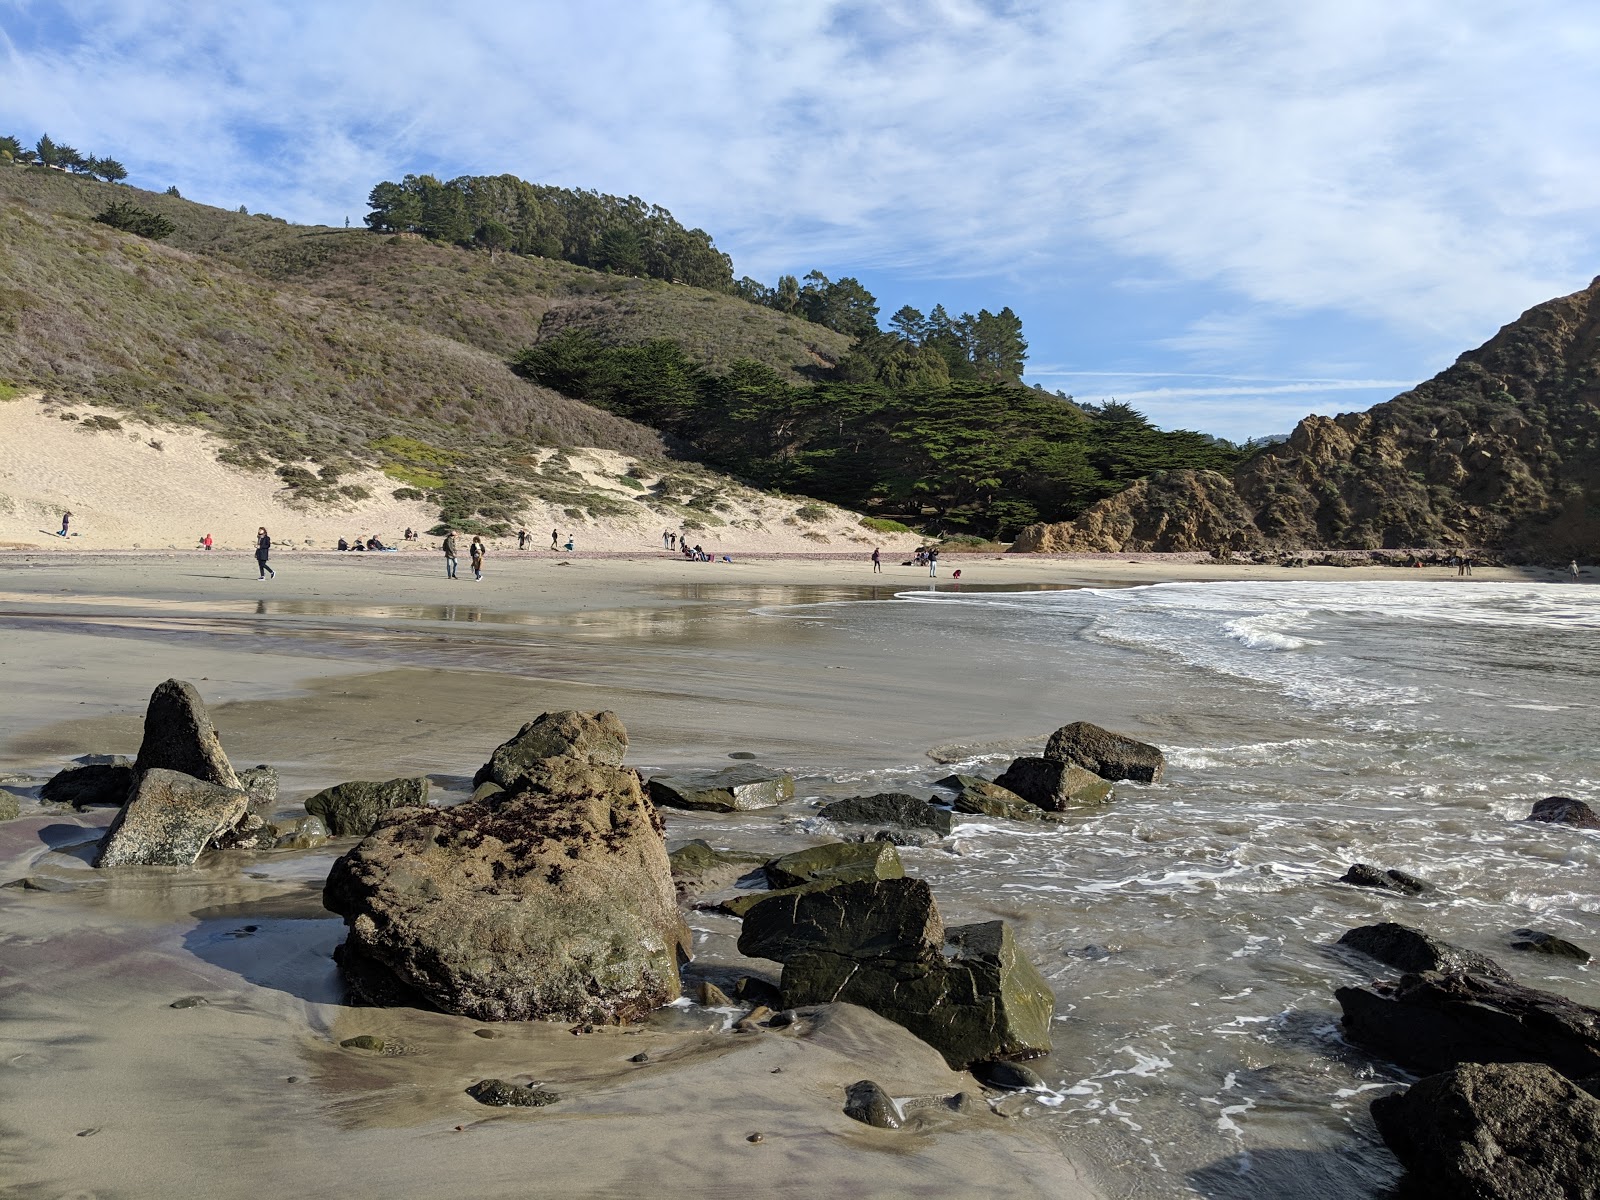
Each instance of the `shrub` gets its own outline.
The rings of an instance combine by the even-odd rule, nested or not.
[[[102,414],[96,414],[86,418],[82,421],[81,428],[90,430],[112,432],[121,431],[123,427],[120,421],[115,418]]]
[[[814,504],[806,504],[797,509],[794,515],[801,521],[816,522],[826,520],[830,517],[830,510],[820,505]]]
[[[913,532],[910,527],[900,522],[886,518],[864,517],[859,521],[862,527],[881,533],[908,533]]]
[[[119,201],[111,204],[95,217],[96,221],[120,230],[155,240],[160,240],[174,233],[177,227],[168,219],[124,201]]]
[[[353,500],[364,500],[370,498],[371,494],[369,489],[361,485],[344,485],[337,488],[340,494]]]
[[[426,493],[419,489],[412,487],[401,487],[393,491],[392,495],[394,499],[403,501],[416,500],[420,501],[426,498]]]

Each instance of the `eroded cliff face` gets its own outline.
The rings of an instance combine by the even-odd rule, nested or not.
[[[1537,306],[1436,377],[1364,413],[1303,419],[1288,440],[1243,463],[1230,480],[1211,472],[1172,472],[1143,481],[1091,508],[1072,523],[1027,528],[1012,549],[1101,551],[1328,548],[1484,547],[1518,558],[1594,557],[1600,545],[1600,279],[1582,292]]]

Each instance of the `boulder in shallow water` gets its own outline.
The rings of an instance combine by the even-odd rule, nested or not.
[[[930,831],[939,837],[946,837],[952,832],[953,818],[949,810],[933,806],[927,799],[904,793],[881,793],[868,796],[853,797],[828,804],[820,809],[818,815],[836,823],[877,825],[903,829]]]
[[[1511,976],[1489,956],[1460,948],[1418,930],[1393,921],[1348,930],[1339,940],[1339,945],[1359,951],[1401,972],[1416,973],[1427,971],[1470,971],[1496,979],[1509,980]]]
[[[768,856],[741,852],[716,850],[703,840],[696,839],[669,853],[669,861],[674,884],[680,896],[696,895],[730,886],[765,862]]]
[[[169,770],[157,768],[145,771],[131,799],[116,816],[101,842],[95,866],[152,865],[188,866],[194,863],[215,837],[235,827],[248,809],[245,792]]]
[[[1515,950],[1584,962],[1590,961],[1592,956],[1588,951],[1573,943],[1548,932],[1531,929],[1518,929],[1511,934],[1510,947]]]
[[[864,879],[888,879],[904,877],[903,865],[893,844],[887,841],[832,843],[813,847],[768,860],[763,868],[769,881],[775,888],[790,888],[813,882],[839,882]]]
[[[1409,895],[1415,895],[1430,890],[1430,885],[1418,878],[1398,870],[1383,870],[1366,863],[1354,863],[1338,881],[1356,886],[1394,891]]]
[[[935,785],[955,792],[953,808],[955,812],[1034,822],[1045,818],[1045,810],[1029,802],[1011,790],[996,783],[979,777],[957,774],[937,781]]]
[[[126,802],[133,789],[136,777],[130,758],[112,762],[70,767],[58,773],[45,783],[40,790],[40,799],[47,802],[69,804],[79,810],[93,806],[120,806]]]
[[[333,864],[324,892],[324,905],[345,918],[350,933],[335,957],[352,991],[372,1003],[428,1006],[482,1020],[541,1019],[610,1023],[635,1020],[679,996],[678,953],[687,947],[687,931],[678,915],[660,817],[642,793],[635,772],[569,757],[546,759],[491,799],[440,810],[412,807],[392,810],[365,840]]]
[[[650,798],[658,805],[691,810],[725,812],[758,810],[775,806],[793,799],[793,776],[752,766],[733,766],[711,774],[695,776],[655,775],[648,783]]]
[[[250,811],[246,812],[233,827],[220,833],[213,838],[208,848],[216,850],[252,850],[274,848],[276,841],[276,831],[257,813]]]
[[[897,1103],[882,1086],[872,1080],[861,1080],[846,1088],[846,1098],[843,1110],[846,1115],[857,1121],[877,1128],[890,1129],[899,1129],[903,1122],[903,1115]]]
[[[1073,807],[1098,805],[1110,800],[1112,788],[1110,783],[1084,767],[1058,759],[1024,757],[1015,759],[995,783],[1041,809],[1048,811],[1064,811]]]
[[[1467,972],[1425,973],[1404,976],[1398,984],[1380,984],[1364,988],[1340,988],[1336,992],[1347,1038],[1418,1072],[1438,1072],[1469,1062],[1543,1062],[1574,1080],[1600,1074],[1600,1010],[1583,1006],[1557,994]]]
[[[260,764],[238,773],[241,786],[249,798],[249,805],[253,811],[260,812],[271,808],[277,801],[279,790],[279,776],[275,768],[265,764]]]
[[[1407,1090],[1373,1100],[1370,1111],[1382,1137],[1407,1170],[1403,1194],[1420,1200],[1587,1200],[1600,1195],[1600,1102],[1548,1067],[1533,1062],[1466,1066],[1422,1079]]]
[[[1600,816],[1585,802],[1568,797],[1554,796],[1539,800],[1532,807],[1528,821],[1558,824],[1590,829],[1600,829]]]
[[[149,702],[144,722],[143,737],[134,766],[135,772],[141,775],[153,768],[181,773],[234,790],[242,790],[241,784],[225,753],[203,701],[191,683],[170,678],[155,688]]]
[[[1041,1076],[1030,1068],[1021,1064],[1001,1060],[974,1064],[972,1068],[972,1074],[985,1085],[996,1090],[1013,1091],[1042,1090],[1047,1086]]]
[[[1044,752],[1044,758],[1074,763],[1109,781],[1130,780],[1149,783],[1158,782],[1164,773],[1165,764],[1164,755],[1157,747],[1122,734],[1111,732],[1089,722],[1079,721],[1064,726],[1051,735]]]
[[[544,1088],[517,1084],[495,1078],[482,1080],[466,1089],[466,1093],[481,1104],[498,1107],[542,1107],[559,1101],[559,1095]]]
[[[523,725],[517,734],[496,748],[490,759],[473,777],[474,787],[490,781],[507,788],[523,773],[544,760],[560,757],[573,757],[604,765],[621,766],[629,743],[626,729],[615,713],[608,711],[591,712],[561,710],[542,714],[533,721]]]
[[[322,820],[334,836],[364,836],[372,831],[381,817],[396,807],[426,807],[430,784],[427,777],[421,776],[382,781],[351,781],[323,790],[304,801],[307,813]]]

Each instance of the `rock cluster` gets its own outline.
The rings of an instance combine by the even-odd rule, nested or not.
[[[1018,757],[993,783],[1002,793],[975,786],[957,775],[940,782],[942,786],[955,785],[959,790],[958,802],[995,815],[1010,815],[1005,811],[1014,806],[1008,795],[1047,813],[1104,803],[1111,798],[1111,784],[1118,781],[1159,782],[1165,770],[1165,757],[1157,747],[1080,720],[1059,728],[1051,735],[1041,757]]]

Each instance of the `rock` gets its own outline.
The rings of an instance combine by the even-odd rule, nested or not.
[[[1392,921],[1349,930],[1340,938],[1338,944],[1361,952],[1401,972],[1418,973],[1426,971],[1468,971],[1509,982],[1511,976],[1488,956],[1462,949],[1434,938],[1420,931]]]
[[[1024,757],[1016,759],[994,783],[1041,809],[1049,811],[1062,811],[1074,806],[1104,804],[1110,797],[1112,785],[1087,769],[1058,759]]]
[[[195,688],[187,682],[170,679],[156,687],[151,696],[144,721],[143,739],[134,765],[137,775],[157,768],[180,773],[233,790],[242,790],[240,781],[229,762],[203,702]]]
[[[466,1089],[466,1093],[481,1104],[500,1107],[541,1107],[557,1102],[560,1098],[557,1094],[542,1088],[515,1084],[504,1080],[491,1078],[482,1080]]]
[[[1526,820],[1531,821],[1567,825],[1581,828],[1600,829],[1600,814],[1596,814],[1590,806],[1582,801],[1566,797],[1555,796],[1542,799],[1536,802]]]
[[[863,1080],[848,1086],[846,1090],[846,1099],[843,1111],[848,1116],[855,1120],[874,1127],[886,1129],[899,1129],[903,1121],[903,1115],[898,1104],[879,1084],[870,1080]]]
[[[339,1044],[341,1048],[360,1050],[390,1057],[410,1056],[416,1053],[416,1049],[407,1043],[374,1035],[359,1035],[342,1040]]]
[[[249,806],[254,811],[261,811],[269,809],[277,802],[279,791],[279,776],[275,768],[264,763],[238,773],[241,786],[249,798]]]
[[[1010,549],[1014,553],[1189,551],[1230,544],[1246,550],[1261,543],[1262,535],[1251,523],[1252,511],[1236,492],[1230,478],[1215,471],[1182,469],[1157,472],[1137,481],[1121,493],[1093,505],[1072,522],[1032,524],[1019,531]]]
[[[80,810],[92,806],[120,806],[126,802],[133,789],[136,777],[131,760],[125,759],[117,763],[93,764],[68,768],[56,774],[41,787],[39,799],[53,803],[67,803]]]
[[[776,1015],[771,1007],[763,1004],[757,1004],[746,1014],[735,1023],[734,1027],[735,1031],[744,1033],[757,1032]]]
[[[589,712],[562,710],[544,713],[521,728],[517,734],[496,748],[489,760],[475,775],[473,781],[475,788],[489,781],[506,788],[532,767],[550,758],[569,757],[617,768],[623,762],[628,744],[628,735],[620,719],[611,711]]]
[[[734,995],[738,1001],[755,1005],[777,1006],[781,1004],[781,994],[778,987],[766,980],[754,976],[746,975],[740,978],[736,985]]]
[[[940,837],[948,836],[952,829],[952,814],[947,810],[934,806],[926,799],[903,793],[883,793],[842,800],[823,806],[817,815],[837,823],[866,824],[930,830]]]
[[[1080,766],[1109,781],[1131,780],[1148,783],[1160,782],[1165,768],[1164,755],[1157,747],[1079,720],[1064,726],[1051,735],[1044,752],[1045,759],[1068,762]]]
[[[371,832],[383,815],[398,807],[426,807],[430,785],[426,775],[385,781],[350,781],[318,792],[304,801],[307,813],[322,820],[334,836],[365,836]]]
[[[1044,810],[1026,800],[1008,788],[978,777],[957,774],[949,776],[936,782],[935,786],[946,788],[956,793],[953,803],[953,811],[1015,820],[1036,821],[1046,816]]]
[[[703,981],[698,988],[697,997],[698,1001],[703,1007],[714,1008],[726,1008],[733,1007],[733,1001],[716,985],[708,981]]]
[[[132,865],[192,865],[215,836],[234,827],[246,811],[247,797],[243,791],[226,787],[171,770],[152,768],[144,773],[133,796],[115,817],[100,845],[96,867]]]
[[[1510,943],[1511,949],[1570,959],[1581,962],[1588,962],[1592,957],[1590,953],[1577,945],[1547,932],[1530,929],[1520,929],[1513,932]]]
[[[1383,870],[1364,863],[1354,863],[1338,881],[1356,886],[1383,889],[1414,895],[1430,890],[1430,885],[1418,878],[1397,870]]]
[[[491,781],[487,781],[476,786],[469,798],[474,801],[483,801],[506,790],[499,784]]]
[[[793,778],[789,774],[768,771],[754,766],[734,766],[711,774],[693,777],[658,775],[651,778],[648,785],[651,799],[658,805],[693,810],[725,812],[756,810],[775,806],[794,798]]]
[[[704,840],[696,839],[671,852],[668,857],[675,886],[680,896],[688,896],[721,889],[732,885],[766,861],[766,856],[740,852],[715,850]]]
[[[215,836],[207,848],[215,850],[248,850],[270,848],[276,845],[276,831],[258,814],[247,810],[234,827]]]
[[[885,841],[831,843],[788,854],[770,860],[763,866],[769,882],[776,888],[791,888],[814,882],[833,882],[862,879],[890,879],[904,877],[903,865],[893,844]]]
[[[1040,1075],[1026,1066],[1001,1060],[974,1064],[971,1069],[973,1075],[988,1087],[1004,1091],[1044,1090],[1047,1086]]]
[[[871,842],[885,842],[898,847],[921,847],[931,845],[941,840],[940,835],[929,829],[897,828],[882,828],[870,832],[864,831],[850,835],[847,840],[858,843]]]
[[[331,835],[321,817],[309,816],[303,818],[279,823],[272,827],[275,849],[311,849],[325,844]]]
[[[203,996],[197,995],[189,995],[169,1003],[168,1008],[183,1010],[210,1005],[209,1001]]]
[[[537,1019],[601,1022],[632,1021],[679,996],[678,950],[687,950],[687,931],[678,916],[659,815],[643,795],[635,772],[560,756],[534,766],[503,794],[443,810],[408,808],[393,810],[364,841],[333,864],[324,893],[324,905],[345,918],[350,931],[336,958],[352,991],[372,1003],[424,1005],[482,1020]]]
[[[80,885],[44,876],[28,876],[19,878],[0,884],[0,888],[34,892],[57,893],[75,890]]]
[[[1050,1051],[1049,1028],[1054,998],[1043,978],[1017,949],[1008,927],[997,921],[945,930],[927,883],[916,879],[872,879],[839,883],[822,890],[772,897],[748,910],[739,941],[740,953],[782,962],[781,995],[786,1008],[837,1001],[860,1004],[901,1025],[936,1048],[953,1068],[991,1059],[1032,1057]]]
[[[20,815],[20,802],[16,796],[8,792],[0,791],[0,822],[12,820]]]
[[[1404,975],[1400,983],[1337,989],[1336,997],[1344,1011],[1343,1022],[1347,1037],[1419,1073],[1442,1071],[1467,1062],[1544,1062],[1573,1079],[1600,1074],[1600,1012],[1551,993],[1471,973],[1428,973]]]
[[[1422,1079],[1406,1091],[1378,1098],[1371,1103],[1372,1116],[1383,1139],[1407,1170],[1405,1195],[1422,1200],[1575,1200],[1600,1196],[1600,1102],[1543,1064],[1518,1063],[1466,1066]]]

